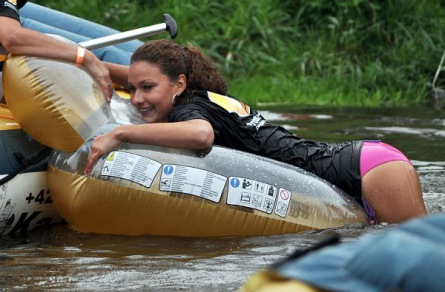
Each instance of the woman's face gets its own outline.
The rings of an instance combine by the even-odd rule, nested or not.
[[[172,108],[172,97],[176,94],[181,94],[183,90],[181,78],[176,82],[172,82],[167,75],[163,74],[156,65],[142,61],[132,63],[130,66],[128,81],[131,92],[131,101],[141,114],[144,121],[148,123],[163,122],[167,122],[168,115]]]

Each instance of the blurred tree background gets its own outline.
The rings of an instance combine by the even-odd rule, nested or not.
[[[400,106],[425,102],[433,87],[432,82],[445,49],[445,2],[438,0],[344,0],[340,1],[322,0],[267,0],[245,1],[231,0],[221,1],[199,0],[158,0],[146,1],[140,0],[118,1],[81,0],[61,1],[52,0],[40,1],[33,2],[103,24],[123,31],[162,22],[162,14],[169,13],[177,21],[179,32],[176,41],[184,45],[199,47],[217,63],[229,82],[231,94],[252,104],[265,103],[292,103],[326,105]],[[445,81],[440,74],[436,86],[443,86]],[[166,33],[149,38],[166,38]]]

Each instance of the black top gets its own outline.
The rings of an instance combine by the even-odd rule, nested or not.
[[[19,21],[19,14],[18,10],[26,4],[27,0],[19,0],[15,1],[9,0],[0,0],[0,16],[4,16],[13,18]]]
[[[175,105],[169,116],[169,121],[174,122],[201,119],[208,121],[213,127],[215,135],[215,144],[267,157],[297,166],[315,174],[322,178],[331,182],[353,196],[360,196],[361,191],[360,164],[360,153],[362,141],[354,141],[336,144],[330,144],[303,139],[297,136],[283,128],[268,121],[257,112],[246,105],[233,98],[199,90],[187,103]]]

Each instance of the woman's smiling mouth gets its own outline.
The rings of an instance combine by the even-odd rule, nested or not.
[[[154,106],[150,106],[148,107],[140,108],[138,109],[139,111],[142,115],[146,114],[151,111],[155,108]]]

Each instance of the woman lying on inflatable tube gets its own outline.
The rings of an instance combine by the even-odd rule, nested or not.
[[[263,235],[342,226],[354,222],[364,222],[363,212],[339,192],[340,188],[361,203],[362,195],[377,212],[377,219],[381,221],[397,222],[426,213],[418,179],[412,166],[400,152],[377,143],[352,142],[332,145],[304,140],[266,121],[256,111],[226,95],[226,84],[207,58],[195,49],[182,47],[170,41],[153,41],[144,46],[134,55],[129,76],[132,103],[146,123],[118,126],[95,140],[90,149],[89,142],[80,148],[99,128],[108,123],[107,105],[97,85],[83,69],[68,63],[35,58],[16,56],[7,59],[3,76],[4,90],[8,106],[23,130],[40,143],[65,153],[56,153],[50,161],[49,186],[56,209],[78,231],[120,234],[161,234],[191,236]],[[188,192],[167,190],[162,184],[163,173],[171,175],[173,165],[182,165],[181,171],[195,172],[200,166],[209,176],[195,178],[188,186],[194,190]],[[238,186],[238,177],[244,178],[260,187],[270,185],[272,199],[260,196],[254,201],[256,194],[236,194],[237,201],[234,205],[229,190]],[[210,204],[206,196],[213,194],[212,184],[220,174],[229,182],[216,191],[219,199]],[[146,177],[154,182],[144,187],[145,183],[139,184],[141,161],[145,170],[151,165],[159,165]],[[108,162],[121,161],[118,177],[107,175],[110,170]],[[382,150],[373,162],[365,159],[374,149]],[[218,145],[240,150],[243,155],[222,151]],[[199,188],[210,192],[195,198],[181,194],[195,194]],[[86,161],[93,174],[89,177],[84,176]],[[128,170],[130,163],[136,177],[127,178]],[[112,150],[118,150],[119,156],[111,154],[102,156]],[[312,177],[301,172],[301,168],[313,173]],[[326,180],[338,188],[327,187]],[[364,143],[369,151],[360,151]],[[177,178],[189,177],[182,172]],[[366,174],[362,183],[360,173]],[[215,173],[205,170],[218,169]]]
[[[115,95],[109,105],[100,93],[96,82],[80,67],[67,63],[44,59],[21,56],[9,56],[6,62],[4,75],[5,95],[9,108],[24,131],[40,143],[54,149],[48,162],[47,185],[54,207],[63,219],[75,230],[89,233],[131,235],[160,235],[198,237],[219,236],[253,236],[292,233],[308,230],[340,227],[352,223],[367,223],[367,217],[359,203],[330,183],[298,167],[265,157],[216,145],[203,150],[194,150],[130,143],[124,143],[99,160],[92,168],[89,176],[85,176],[87,159],[93,137],[110,131],[119,125],[144,123],[140,114],[128,99]],[[0,131],[1,141],[7,144],[12,144],[11,138],[3,135],[5,131]],[[215,98],[226,98],[212,93]],[[16,200],[23,201],[18,195]]]
[[[300,167],[332,183],[364,204],[370,216],[379,221],[394,223],[427,214],[417,173],[405,155],[390,145],[377,141],[355,141],[336,144],[329,144],[311,141],[295,136],[281,127],[271,124],[253,109],[239,101],[227,96],[227,85],[208,58],[195,48],[183,47],[169,40],[158,40],[148,42],[137,50],[132,57],[128,78],[132,103],[139,111],[146,124],[118,126],[110,132],[94,138],[88,158],[88,170],[104,155],[124,142],[201,150],[216,144],[264,156]]]

